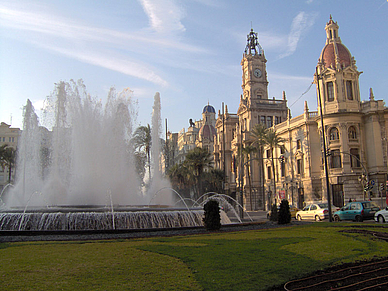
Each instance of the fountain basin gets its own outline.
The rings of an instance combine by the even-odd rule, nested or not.
[[[57,206],[46,209],[30,208],[25,211],[21,209],[10,209],[5,212],[0,212],[0,231],[10,230],[19,231],[52,231],[56,230],[67,231],[90,230],[104,230],[137,229],[172,228],[202,226],[203,224],[202,219],[204,214],[203,210],[199,208],[187,210],[188,209],[156,208],[146,208],[138,207],[134,208],[123,206],[119,206],[112,211],[104,206]],[[221,212],[221,224],[229,224],[230,220],[224,212]]]

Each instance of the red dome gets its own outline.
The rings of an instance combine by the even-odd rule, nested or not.
[[[216,134],[216,132],[215,128],[211,125],[206,124],[202,126],[199,131],[199,135],[201,140],[206,139],[210,139],[208,140],[213,141]]]
[[[330,67],[331,65],[336,66],[336,55],[333,42],[325,46],[322,52],[322,61],[325,67]],[[339,64],[340,62],[341,66],[347,67],[351,65],[351,57],[350,53],[346,47],[342,44],[340,43],[336,43],[338,54],[339,60]]]

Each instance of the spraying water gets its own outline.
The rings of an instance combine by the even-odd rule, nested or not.
[[[149,189],[149,193],[152,199],[154,194],[161,189],[165,189],[159,193],[159,195],[154,198],[154,203],[159,204],[173,205],[172,197],[171,186],[168,180],[164,179],[161,172],[160,165],[160,154],[162,150],[161,133],[161,107],[160,94],[156,93],[154,97],[154,101],[152,117],[152,125],[151,138],[152,140],[151,151],[152,167],[151,165],[152,173],[152,178],[151,185]]]
[[[136,113],[132,99],[132,91],[126,89],[118,93],[113,87],[109,92],[105,105],[93,99],[86,91],[85,85],[81,81],[59,82],[56,86],[54,91],[45,102],[43,124],[39,124],[38,118],[29,99],[24,109],[24,126],[19,146],[19,151],[17,163],[17,179],[14,187],[4,199],[6,205],[10,207],[25,207],[32,193],[40,193],[28,202],[31,206],[77,205],[147,205],[153,191],[165,186],[165,182],[160,173],[159,166],[160,140],[160,97],[158,92],[155,96],[155,102],[153,110],[152,133],[153,144],[152,148],[153,174],[154,178],[148,193],[141,193],[139,176],[136,172],[134,164],[133,148],[130,142]],[[163,204],[170,204],[171,197],[165,197]]]

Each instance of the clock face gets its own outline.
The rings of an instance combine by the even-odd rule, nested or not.
[[[255,69],[254,73],[255,77],[256,77],[260,78],[262,75],[262,73],[260,69]]]

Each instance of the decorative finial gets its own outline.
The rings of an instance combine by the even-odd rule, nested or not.
[[[370,88],[370,96],[369,97],[370,101],[374,101],[374,96],[372,88]]]
[[[304,111],[307,112],[309,111],[308,106],[307,100],[305,100],[304,105]]]
[[[284,102],[286,99],[286,92],[284,90],[282,95],[283,97]]]

